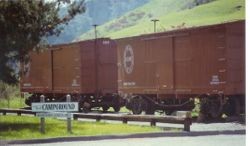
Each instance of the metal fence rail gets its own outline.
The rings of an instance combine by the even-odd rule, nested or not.
[[[15,115],[15,113],[19,116],[21,116],[21,114],[27,114],[34,115],[35,117],[36,113],[31,111],[31,110],[16,109],[0,109],[0,113],[3,113],[1,114],[6,115],[8,113],[14,113]]]
[[[184,116],[181,117],[177,116],[168,116],[148,115],[138,115],[112,114],[108,114],[88,113],[72,113],[73,115],[74,120],[81,119],[94,119],[97,121],[104,120],[108,120],[123,121],[121,122],[126,123],[129,121],[146,122],[150,122],[151,127],[152,126],[156,126],[156,123],[168,123],[179,124],[183,124],[184,126],[183,130],[186,131],[190,131],[190,127],[192,124],[192,120],[190,116],[190,113],[188,113]],[[5,115],[8,113],[15,113],[19,116],[21,116],[23,114],[37,115],[35,114],[37,113],[30,111],[32,110],[14,109],[0,109],[0,114],[1,112],[4,116]]]

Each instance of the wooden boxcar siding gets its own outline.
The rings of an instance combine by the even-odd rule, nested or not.
[[[243,22],[239,22],[235,23],[226,25],[227,30],[226,34],[227,48],[227,67],[226,71],[227,77],[227,84],[225,93],[229,95],[241,95],[246,92],[245,91],[245,23]]]
[[[51,92],[52,87],[51,80],[51,73],[52,75],[51,68],[51,51],[45,51],[41,53],[39,53],[39,54],[35,52],[31,52],[30,55],[31,60],[30,61],[28,64],[21,64],[21,72],[22,72],[21,76],[20,87],[22,92],[33,92],[44,93]]]
[[[145,46],[144,41],[142,41],[140,37],[133,37],[135,38],[130,38],[118,40],[116,41],[118,50],[118,65],[119,81],[118,79],[119,85],[119,89],[126,90],[130,90],[127,92],[136,93],[146,92],[148,91],[150,87],[148,83],[149,79],[144,78],[148,76],[149,76],[150,72],[146,72],[147,67],[145,67],[147,63],[148,62],[144,59],[147,54],[145,51]],[[127,50],[126,52],[125,54],[125,50]],[[155,90],[154,86],[153,89]],[[128,51],[131,50],[133,51]]]
[[[117,93],[117,82],[118,78],[117,67],[117,54],[116,47],[114,41],[113,41],[109,39],[98,39],[97,41],[93,40],[86,41],[82,43],[81,44],[81,52],[82,76],[82,92],[85,93],[91,94],[97,92],[98,89],[101,94],[111,93]]]
[[[193,94],[200,94],[205,93],[216,94],[224,90],[225,80],[225,74],[218,71],[225,68],[225,62],[223,61],[225,57],[225,52],[219,49],[220,45],[225,45],[224,37],[220,37],[225,35],[225,31],[223,26],[213,26],[215,27],[199,28],[201,29],[190,30],[188,40],[189,38],[189,48],[185,48],[189,50],[189,59],[186,68],[188,68],[186,73],[184,69],[180,76],[186,74],[186,78],[182,78],[183,81],[188,80],[189,84],[184,88],[184,92],[186,90]],[[181,54],[182,52],[178,52]],[[176,89],[177,91],[180,89]]]
[[[95,53],[94,46],[95,46],[94,42],[88,41],[85,42],[80,44],[81,48],[81,74],[82,92],[85,93],[89,93],[87,94],[95,93],[96,89],[95,90],[96,86],[95,82],[96,82],[95,78],[96,74],[95,61]]]
[[[52,65],[53,63],[52,73],[53,71],[53,78],[52,82],[53,86],[53,92],[58,93],[79,93],[81,89],[81,82],[80,78],[81,74],[81,67],[80,56],[81,58],[80,48],[78,42],[74,44],[57,47],[53,50],[52,49],[53,60]]]
[[[114,41],[109,39],[100,39],[98,43],[98,49],[97,51],[99,55],[98,72],[98,79],[101,93],[105,94],[108,93],[117,93],[118,89],[118,81],[117,83],[118,78],[118,74],[117,69],[118,71],[117,62],[117,52],[116,45]]]
[[[121,92],[139,94],[160,94],[164,96],[169,95],[190,95],[207,93],[214,94],[223,93],[228,94],[232,88],[240,94],[244,94],[244,82],[243,84],[244,76],[243,72],[244,57],[244,52],[234,50],[238,53],[228,53],[233,51],[228,49],[228,45],[232,46],[241,46],[241,50],[244,50],[244,42],[242,41],[243,35],[239,34],[238,29],[243,29],[234,25],[238,22],[230,23],[231,28],[227,27],[227,24],[224,24],[209,26],[187,29],[155,34],[119,39],[117,40],[118,48],[119,80],[119,88]],[[126,72],[124,64],[124,55],[125,49],[128,45],[132,47],[134,58],[133,56],[134,62],[133,69],[131,73]],[[232,35],[228,33],[228,29],[233,29],[238,33],[238,37],[228,41]],[[227,59],[228,54],[231,54],[231,58],[242,58],[240,59]],[[228,82],[228,80],[236,80],[233,85]],[[229,73],[227,72],[228,67],[235,71]],[[234,76],[240,72],[240,77]],[[230,94],[235,93],[233,90]],[[240,67],[241,69],[236,69]]]
[[[160,92],[165,91],[165,92],[173,90],[174,86],[173,82],[173,41],[171,37],[162,37],[157,38],[148,38],[142,39],[142,41],[145,45],[145,50],[144,63],[146,68],[145,69],[143,73],[147,75],[144,80],[148,86],[149,87],[148,92],[148,93],[152,93],[149,91],[155,91],[152,89],[158,90],[155,92]],[[169,69],[165,69],[167,65]]]
[[[116,47],[114,41],[107,39],[97,39],[95,48],[95,40],[84,41],[75,43],[68,44],[56,45],[52,47],[48,50],[38,54],[34,53],[31,53],[31,57],[30,70],[26,74],[21,76],[21,92],[40,93],[61,93],[66,94],[70,93],[87,94],[94,94],[98,91],[103,94],[110,93],[117,93],[117,81],[118,77],[117,68],[117,58]],[[97,87],[96,82],[98,85]]]

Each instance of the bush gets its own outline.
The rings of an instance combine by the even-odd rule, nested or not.
[[[8,99],[13,92],[14,88],[15,87],[4,83],[1,81],[0,82],[0,98],[3,99]]]
[[[20,94],[19,87],[18,86],[10,85],[7,84],[2,82],[1,80],[0,83],[0,108],[7,108],[5,107],[12,108],[20,107],[24,106],[24,99],[22,99],[20,98]]]

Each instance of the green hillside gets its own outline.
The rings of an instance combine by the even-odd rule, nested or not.
[[[202,4],[197,4],[197,0],[150,0],[148,3],[134,10],[127,13],[121,17],[118,18],[98,27],[98,37],[105,37],[118,38],[148,33],[153,33],[153,22],[150,21],[151,19],[156,18],[160,20],[157,24],[157,30],[158,32],[170,30],[175,29],[191,27],[221,23],[225,22],[238,20],[245,19],[245,0],[213,0],[210,2]],[[92,30],[80,36],[77,40],[92,39],[94,35],[93,30]]]

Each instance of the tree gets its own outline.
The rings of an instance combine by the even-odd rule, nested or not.
[[[46,38],[54,35],[58,36],[63,29],[63,26],[68,24],[69,21],[73,19],[76,15],[85,12],[84,0],[80,0],[72,2],[71,0],[0,0],[0,81],[10,84],[16,84],[18,81],[17,71],[13,68],[17,62],[27,62],[29,58],[28,53],[32,50],[38,51],[48,44],[46,42]],[[60,11],[62,7],[67,7],[67,12],[62,16],[59,15],[59,11]]]

